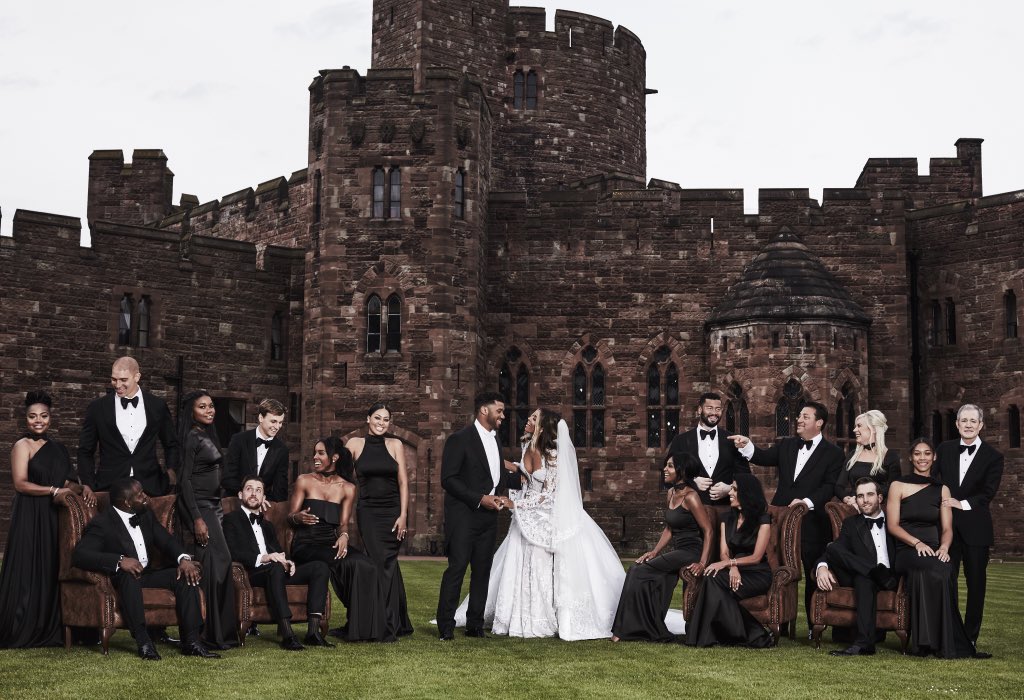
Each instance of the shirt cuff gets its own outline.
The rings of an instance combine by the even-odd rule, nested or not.
[[[192,557],[188,554],[184,553],[180,555],[179,556],[176,562],[180,564],[182,560],[187,560],[191,561]]]
[[[807,506],[810,511],[814,511],[814,504],[812,500],[808,498],[804,498],[803,501]]]
[[[754,453],[754,446],[752,442],[748,442],[743,448],[739,448],[739,452],[741,456],[745,459],[750,460]]]
[[[971,507],[968,501],[966,500],[961,500],[960,502],[962,509],[966,511],[970,511]]]
[[[263,554],[258,554],[254,564],[254,568],[257,568],[266,564],[266,562],[262,562],[261,560],[263,556]]]
[[[818,563],[815,570],[816,571],[824,567],[828,568],[828,563],[823,561]]]

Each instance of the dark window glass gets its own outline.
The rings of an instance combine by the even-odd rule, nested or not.
[[[654,362],[659,363],[663,363],[669,359],[671,355],[671,350],[666,346],[660,346],[654,355]]]
[[[939,411],[934,411],[932,415],[931,436],[933,441],[937,446],[943,439],[943,422],[942,417]]]
[[[401,301],[398,295],[391,295],[387,302],[387,331],[386,335],[387,343],[386,350],[389,352],[399,352],[401,345]]]
[[[790,378],[784,387],[783,392],[784,396],[789,399],[796,399],[801,397],[803,392],[801,384],[797,380]]]
[[[733,401],[729,401],[725,408],[725,425],[727,430],[731,433],[736,433],[736,419]]]
[[[775,331],[772,334],[772,347],[776,348],[780,347],[780,336],[779,332]]]
[[[661,448],[661,410],[647,410],[647,447],[652,448]]]
[[[605,403],[605,376],[602,366],[599,364],[594,367],[591,376],[591,404],[595,406],[603,406]]]
[[[141,298],[137,307],[137,345],[140,349],[150,347],[151,302],[150,297],[144,295]]]
[[[947,298],[946,303],[946,341],[948,345],[955,345],[957,341],[956,308],[955,303],[951,298]]]
[[[573,442],[575,447],[584,449],[587,445],[587,410],[573,410]]]
[[[675,406],[679,404],[679,375],[675,363],[670,363],[666,369],[665,378],[665,399],[666,405]]]
[[[593,481],[593,468],[585,468],[583,471],[583,491],[587,492],[591,492],[594,490]]]
[[[665,421],[664,428],[664,445],[669,445],[679,432],[679,410],[666,409],[664,416]]]
[[[738,399],[739,409],[739,416],[740,420],[739,427],[739,433],[746,436],[750,436],[749,414],[747,405],[744,399]]]
[[[591,410],[591,447],[604,447],[605,443],[604,420],[605,410]]]
[[[372,199],[373,205],[372,218],[384,218],[385,188],[385,174],[383,168],[374,168],[373,175]]]
[[[940,344],[942,337],[942,312],[940,303],[934,300],[931,304],[931,322],[929,330],[929,340],[931,345],[936,347]]]
[[[776,433],[777,437],[787,437],[791,435],[790,406],[790,401],[784,398],[779,400],[776,409]]]
[[[297,423],[301,422],[301,394],[292,392],[289,397],[288,423]]]
[[[529,406],[529,375],[525,366],[520,366],[516,378],[516,400],[514,405],[518,407],[525,407]]]
[[[744,333],[743,348],[746,349],[751,349],[751,333]]]
[[[454,214],[456,218],[460,219],[464,218],[465,210],[464,204],[465,200],[465,173],[460,169],[455,173],[455,187],[454,210]]]
[[[587,404],[587,376],[584,368],[582,364],[577,364],[573,374],[573,404],[578,406]]]
[[[582,355],[583,360],[587,363],[591,363],[597,358],[598,354],[597,350],[591,345],[587,345],[583,350]]]
[[[131,294],[125,293],[122,298],[119,305],[118,322],[118,345],[125,346],[130,345],[131,339],[131,325],[133,313],[133,302]]]
[[[526,92],[525,107],[528,109],[537,109],[538,83],[538,78],[536,72],[532,70],[528,72],[526,79]]]
[[[1013,290],[1008,290],[1004,296],[1004,311],[1006,323],[1005,338],[1018,338],[1017,306],[1016,297]]]
[[[514,405],[512,401],[512,375],[508,364],[503,364],[499,372],[498,383],[498,393],[501,395],[506,406],[510,406]],[[508,446],[511,442],[512,429],[511,420],[504,420],[498,430],[501,440],[501,444]]]
[[[397,219],[401,217],[401,173],[399,168],[394,168],[390,170],[389,179],[389,187],[388,200],[389,204],[388,217],[392,219]]]
[[[229,444],[231,437],[244,429],[245,417],[245,401],[240,399],[214,397],[214,406],[215,410],[214,427],[222,445]]]
[[[720,343],[720,352],[728,352],[728,336],[722,336]]]
[[[382,308],[380,297],[374,294],[369,299],[367,303],[367,352],[380,352],[381,344]]]
[[[647,404],[654,406],[660,405],[661,400],[660,385],[661,381],[659,369],[656,365],[652,364],[648,369],[647,378]]]
[[[514,90],[513,107],[518,110],[523,108],[525,88],[525,77],[522,70],[517,70],[514,75]]]
[[[811,335],[808,331],[803,334],[804,342],[804,347],[810,350],[811,346]]]
[[[1008,444],[1010,448],[1021,448],[1021,417],[1019,408],[1015,405],[1011,405],[1008,410],[1007,419],[1008,417]]]
[[[284,359],[284,317],[283,312],[278,311],[273,314],[271,321],[271,342],[270,346],[271,354],[271,360],[278,361]]]
[[[949,439],[955,439],[959,434],[956,423],[956,410],[948,410],[946,416],[946,434]]]

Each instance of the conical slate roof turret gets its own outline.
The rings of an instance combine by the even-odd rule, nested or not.
[[[836,321],[862,325],[870,324],[870,318],[835,277],[789,228],[782,228],[750,263],[739,281],[730,287],[707,321],[708,327],[754,321],[778,322],[795,321]]]

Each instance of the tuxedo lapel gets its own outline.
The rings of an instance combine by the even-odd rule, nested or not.
[[[257,453],[256,441],[258,434],[255,429],[246,434],[246,442],[245,444],[246,454],[249,464],[252,465],[252,474],[259,474],[258,456]],[[268,451],[268,458],[269,456],[269,449]]]
[[[114,438],[122,447],[126,453],[130,453],[129,448],[117,425],[116,414],[116,410],[117,403],[120,399],[115,393],[111,393],[111,400],[106,401],[106,406],[102,413]]]
[[[471,432],[470,440],[479,462],[487,475],[489,481],[493,482],[493,478],[489,464],[485,447],[482,441],[482,437],[474,424],[468,427]]]
[[[124,555],[132,555],[132,558],[138,558],[138,552],[125,524],[119,515],[113,509],[113,505],[107,514],[112,531],[117,537],[119,548]],[[143,530],[144,541],[147,541],[147,548],[150,546]]]
[[[865,549],[865,553],[871,555],[875,555],[875,548],[873,539],[870,531],[871,525],[869,525],[862,514],[858,514],[855,521],[855,525],[858,536]]]

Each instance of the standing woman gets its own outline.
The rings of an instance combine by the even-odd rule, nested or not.
[[[215,409],[212,397],[202,389],[184,396],[179,416],[178,437],[181,455],[176,492],[175,530],[184,548],[202,567],[201,585],[206,601],[206,616],[203,634],[205,646],[215,649],[227,649],[237,632],[234,590],[230,572],[232,559],[221,525],[222,513],[219,494],[221,479],[222,456],[217,435],[213,428]]]
[[[870,410],[856,417],[854,431],[856,447],[836,482],[835,496],[851,507],[857,509],[855,497],[856,484],[860,478],[869,477],[877,483],[883,495],[887,493],[888,485],[901,476],[900,460],[896,451],[887,448],[885,437],[887,429],[887,420],[883,413],[877,410]]]
[[[0,648],[16,648],[60,645],[62,627],[59,604],[58,572],[59,566],[57,505],[63,505],[69,493],[82,493],[87,505],[95,506],[95,497],[90,489],[83,489],[75,478],[67,448],[47,435],[50,424],[51,397],[43,391],[31,391],[25,397],[27,434],[14,444],[11,453],[11,470],[15,493],[11,507],[9,533],[0,575]]]
[[[407,533],[407,519],[409,486],[402,443],[399,439],[386,436],[391,424],[391,410],[384,401],[372,405],[367,413],[368,432],[365,438],[351,438],[346,445],[352,455],[358,486],[356,517],[363,544],[367,554],[379,568],[379,580],[386,609],[387,638],[409,635],[414,631],[409,617],[404,583],[398,561],[398,551]]]
[[[731,509],[721,526],[720,539],[720,561],[706,567],[704,573],[706,579],[687,626],[685,643],[690,646],[737,645],[752,647],[767,647],[773,644],[772,635],[740,604],[740,600],[764,594],[770,588],[772,576],[766,553],[770,537],[771,519],[761,484],[752,474],[736,474],[730,497]]]
[[[299,564],[311,561],[323,561],[330,566],[332,583],[338,596],[348,613],[347,624],[340,630],[331,632],[348,641],[394,641],[385,636],[385,615],[376,565],[364,554],[350,546],[348,526],[355,497],[355,485],[338,474],[337,465],[347,461],[348,453],[334,438],[323,438],[313,447],[312,472],[298,476],[291,496],[289,520],[295,530],[292,546],[292,560]],[[307,636],[306,645],[333,646],[322,639],[312,640]]]
[[[953,539],[951,507],[942,503],[950,497],[949,489],[932,476],[935,454],[934,446],[926,438],[919,438],[910,446],[913,472],[892,484],[888,495],[886,521],[888,530],[897,541],[894,570],[905,577],[910,603],[911,653],[921,656],[932,654],[944,658],[989,658],[989,654],[976,651],[966,632],[956,601],[956,579],[951,576],[952,569],[948,551]]]
[[[669,487],[665,517],[665,527],[655,548],[640,556],[627,574],[612,629],[613,641],[630,640],[673,642],[676,637],[666,625],[666,618],[681,568],[685,566],[695,575],[701,575],[709,561],[713,536],[711,521],[694,486],[694,479],[702,473],[702,463],[692,454],[679,450],[667,456],[663,469],[664,483]]]

